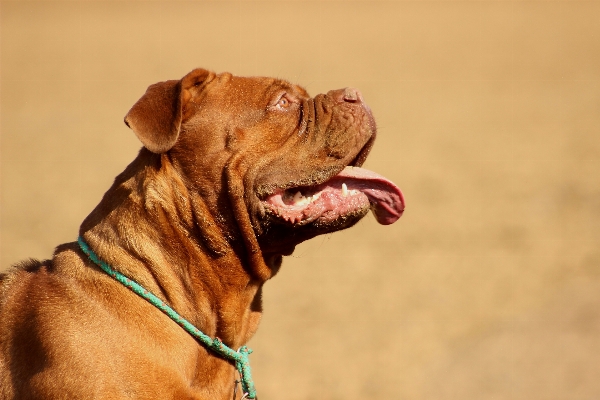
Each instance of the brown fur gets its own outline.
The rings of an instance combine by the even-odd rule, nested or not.
[[[283,255],[290,254],[297,243],[322,233],[346,228],[356,222],[364,213],[328,226],[290,227],[271,219],[260,206],[259,196],[276,187],[322,182],[350,163],[362,163],[374,139],[374,125],[370,113],[357,106],[345,104],[338,90],[311,99],[303,88],[270,78],[243,78],[196,69],[180,80],[153,84],[124,119],[144,145],[136,159],[118,176],[97,207],[82,223],[79,233],[102,259],[158,296],[210,337],[219,337],[234,350],[247,342],[257,329],[261,313],[261,290],[263,283],[277,272]],[[235,366],[208,351],[162,313],[111,278],[91,262],[73,242],[58,246],[51,260],[24,262],[0,278],[0,399],[64,399],[105,398],[168,399],[230,399],[233,395]],[[288,110],[274,112],[273,103],[283,91],[292,100]]]

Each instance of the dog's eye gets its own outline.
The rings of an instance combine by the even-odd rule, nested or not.
[[[276,102],[272,103],[272,108],[283,111],[289,109],[293,104],[297,102],[295,98],[287,93],[283,93],[278,99]]]
[[[280,98],[276,105],[278,107],[282,108],[286,108],[288,107],[290,102],[289,101],[285,96],[284,96]]]
[[[282,110],[284,110],[288,108],[290,106],[291,102],[287,95],[288,94],[283,94],[276,103],[275,106],[275,108]]]

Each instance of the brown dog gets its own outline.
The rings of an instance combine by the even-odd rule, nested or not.
[[[81,225],[80,235],[99,258],[159,297],[205,334],[236,350],[248,341],[257,329],[261,313],[261,287],[280,267],[283,255],[290,255],[297,244],[314,236],[350,227],[372,209],[379,223],[388,224],[397,220],[405,209],[401,193],[391,182],[372,172],[359,168],[367,156],[375,138],[375,123],[358,90],[346,88],[311,98],[303,88],[278,79],[238,77],[196,69],[178,81],[166,81],[151,86],[124,119],[144,145],[136,159],[118,176],[99,204]],[[101,270],[74,242],[58,246],[51,260],[25,262],[0,279],[0,399],[122,399],[230,399],[234,397],[235,365],[205,347],[162,312]]]

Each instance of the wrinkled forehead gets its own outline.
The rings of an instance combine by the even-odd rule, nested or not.
[[[267,103],[285,93],[301,98],[309,98],[308,92],[302,87],[281,79],[261,77],[244,77],[234,76],[228,73],[223,73],[216,76],[212,84],[213,88],[238,100],[242,100],[251,103],[259,102],[260,103]]]

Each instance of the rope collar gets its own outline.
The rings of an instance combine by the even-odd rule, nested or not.
[[[203,333],[169,306],[156,296],[134,281],[112,268],[98,257],[89,247],[85,242],[82,237],[78,237],[78,243],[82,251],[96,264],[106,273],[144,299],[159,309],[205,346],[221,357],[234,362],[236,367],[240,374],[241,378],[241,383],[244,394],[243,398],[256,399],[256,392],[251,375],[251,370],[248,357],[252,350],[243,345],[237,352],[227,346],[218,338],[213,338]]]

